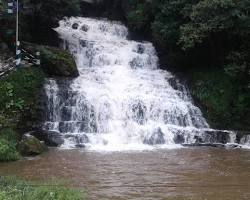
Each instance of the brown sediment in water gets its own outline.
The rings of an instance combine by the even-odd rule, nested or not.
[[[131,199],[136,200],[140,199],[151,200],[175,199],[212,200],[233,200],[250,199],[250,151],[237,149],[233,150],[206,148],[183,148],[185,149],[165,150],[137,152],[110,152],[103,153],[73,150],[64,150],[52,149],[47,153],[33,159],[25,159],[17,162],[0,164],[0,175],[14,175],[27,180],[36,181],[47,181],[57,179],[61,179],[68,180],[70,186],[86,189],[93,200],[102,199],[126,200]]]

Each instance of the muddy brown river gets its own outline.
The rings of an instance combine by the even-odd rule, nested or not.
[[[52,149],[46,153],[33,159],[26,159],[16,162],[0,164],[0,175],[14,175],[27,180],[37,181],[66,180],[71,187],[84,188],[87,192],[90,200],[173,200],[181,199],[204,200],[233,200],[250,199],[250,150],[237,149],[233,150],[208,148],[184,148],[182,149],[149,151],[137,152],[109,152],[103,153],[73,150],[64,150]]]

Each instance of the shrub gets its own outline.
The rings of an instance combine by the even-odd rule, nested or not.
[[[22,111],[27,110],[34,104],[34,99],[42,86],[43,85],[44,75],[39,68],[32,67],[30,68],[23,68],[13,72],[7,77],[1,80],[0,81],[0,127],[6,127],[10,126],[12,120],[12,124],[17,124]],[[8,126],[5,125],[7,122]]]
[[[82,200],[86,199],[85,195],[81,192],[77,190],[72,189],[62,186],[50,185],[52,186],[46,186],[32,185],[32,187],[29,183],[22,181],[14,179],[16,178],[4,177],[0,177],[0,200]]]
[[[10,142],[3,138],[0,138],[0,161],[14,161],[18,159],[19,157],[19,155],[16,149],[16,147],[14,143],[12,142]]]
[[[14,161],[19,159],[19,155],[16,148],[18,139],[17,133],[12,129],[10,128],[5,128],[0,131],[0,162],[3,161]]]

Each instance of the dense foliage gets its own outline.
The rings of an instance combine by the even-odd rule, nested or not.
[[[34,103],[34,99],[39,90],[42,86],[44,78],[44,73],[38,68],[33,67],[29,68],[23,68],[13,72],[5,78],[0,80],[0,129],[8,127],[11,127],[16,125],[20,119],[20,115],[25,111],[29,111]]]
[[[30,183],[29,183],[12,178],[0,177],[0,199],[3,200],[82,200],[86,199],[85,195],[81,192],[80,191],[61,186],[56,186],[51,185],[45,186],[37,185],[33,184],[31,187]]]
[[[0,161],[7,161],[14,160],[18,159],[18,154],[16,148],[18,139],[16,131],[23,125],[20,125],[22,122],[24,114],[28,114],[31,119],[33,117],[34,105],[37,102],[36,99],[41,88],[43,84],[44,77],[43,72],[38,68],[32,67],[30,68],[24,68],[13,72],[5,78],[0,80]]]
[[[160,50],[164,49],[164,53],[168,54],[169,65],[181,66],[181,71],[185,72],[189,75],[192,92],[197,101],[199,102],[208,118],[213,125],[218,128],[243,129],[249,129],[250,107],[250,14],[250,0],[244,0],[240,1],[234,0],[155,0],[151,1],[141,0],[130,0],[127,16],[128,23],[131,29],[143,33],[147,33],[153,40]]]
[[[19,154],[18,154],[16,149],[17,141],[17,136],[16,132],[11,129],[12,128],[8,128],[0,131],[0,161],[13,161],[18,159],[19,158]]]

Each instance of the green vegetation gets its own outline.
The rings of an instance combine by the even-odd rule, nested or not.
[[[199,71],[193,70],[189,72],[190,85],[190,89],[198,104],[200,104],[202,109],[205,116],[213,127],[217,127],[221,129],[233,129],[241,130],[243,126],[246,128],[250,127],[249,115],[250,109],[249,103],[250,101],[250,94],[243,92],[244,88],[239,88],[240,86],[230,77],[221,69],[209,69],[207,70]]]
[[[167,54],[167,58],[162,58],[162,60],[168,60],[167,65],[180,66],[180,71],[189,75],[192,92],[197,101],[199,102],[209,120],[215,128],[242,129],[250,129],[250,125],[249,121],[250,115],[250,53],[250,0],[244,0],[240,1],[228,0],[157,0],[152,1],[140,0],[130,0],[127,12],[127,18],[130,28],[135,31],[146,34],[153,39],[161,54]]]
[[[15,178],[4,177],[0,177],[0,200],[82,200],[86,199],[86,196],[81,192],[80,191],[61,186],[52,185],[46,186],[41,186],[33,184],[31,187],[30,183],[29,183],[15,179]]]
[[[16,149],[16,148],[18,137],[16,133],[13,129],[9,128],[5,128],[0,131],[0,161],[13,161],[18,159],[19,157],[19,155]]]
[[[22,114],[22,112],[30,110],[34,104],[34,99],[39,91],[43,84],[44,78],[44,74],[40,68],[32,67],[27,68],[21,68],[15,71],[10,74],[5,78],[0,80],[0,121],[0,128],[15,127],[19,121]]]
[[[29,117],[32,118],[32,112],[34,109],[36,103],[36,99],[43,84],[44,79],[44,75],[40,68],[31,67],[29,68],[22,68],[12,72],[6,77],[0,80],[0,145],[0,161],[9,161],[18,159],[18,154],[16,149],[17,143],[19,138],[17,133],[21,125],[24,113],[29,114]]]

